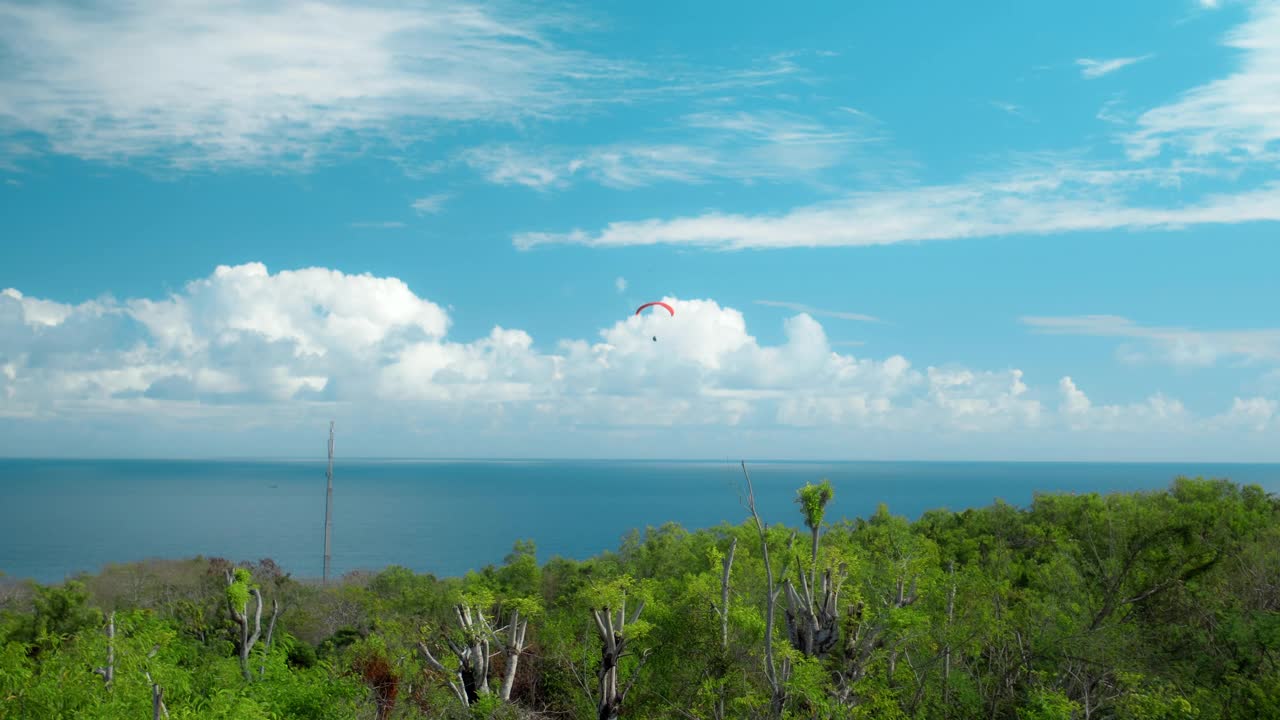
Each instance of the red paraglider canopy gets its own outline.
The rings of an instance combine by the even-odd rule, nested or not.
[[[654,302],[649,302],[642,305],[636,310],[635,314],[638,315],[645,309],[652,306],[659,306],[666,309],[674,317],[674,311],[672,307],[664,302],[656,301]]]

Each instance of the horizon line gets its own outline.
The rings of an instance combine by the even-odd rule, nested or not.
[[[724,463],[737,465],[743,462],[752,463],[818,464],[831,463],[874,463],[878,464],[901,463],[937,464],[1071,464],[1150,465],[1280,465],[1280,460],[1258,461],[1190,459],[1133,460],[1023,459],[904,459],[890,458],[868,459],[844,458],[740,458],[736,459],[716,458],[509,457],[387,456],[353,456],[343,458],[335,457],[335,464],[340,465],[343,460],[351,462],[456,462],[460,463],[529,462],[708,463]],[[118,461],[171,462],[258,462],[271,463],[314,462],[323,464],[328,461],[325,457],[297,456],[21,456],[0,455],[0,461],[68,461],[91,462]]]

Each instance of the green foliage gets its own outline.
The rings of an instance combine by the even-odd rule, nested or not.
[[[233,576],[233,580],[227,587],[225,592],[227,600],[231,607],[238,612],[244,613],[249,600],[251,589],[257,587],[252,582],[252,577],[248,570],[241,568],[235,568]]]
[[[1059,690],[1043,688],[1035,688],[1029,694],[1026,705],[1018,709],[1018,720],[1071,720],[1080,708],[1079,703],[1073,701]]]
[[[834,492],[829,480],[824,477],[819,484],[815,485],[808,483],[797,491],[796,503],[800,505],[804,523],[811,531],[815,531],[821,526],[827,504],[832,500]]]
[[[1117,717],[1121,720],[1191,720],[1199,716],[1199,712],[1187,698],[1183,697],[1176,687],[1167,683],[1145,683],[1141,677],[1132,673],[1121,673],[1120,678],[1122,685],[1126,686],[1126,691],[1118,700],[1116,704]]]
[[[316,650],[309,644],[304,641],[291,638],[283,644],[286,649],[286,656],[289,667],[301,669],[310,669],[315,667],[318,661]]]
[[[694,717],[751,720],[767,716],[771,693],[763,671],[765,571],[753,523],[690,531],[671,523],[628,533],[617,550],[583,561],[555,557],[539,565],[532,541],[517,541],[504,561],[459,578],[441,579],[400,567],[346,577],[325,587],[292,580],[268,559],[240,567],[216,558],[109,566],[100,574],[59,585],[9,584],[0,611],[0,718],[124,719],[152,716],[149,676],[162,687],[171,718],[361,720],[594,718],[593,699],[602,649],[591,610],[645,610],[626,630],[627,650],[618,666],[620,683],[639,673],[622,715],[634,720]],[[1280,501],[1259,489],[1216,480],[1178,478],[1165,491],[1107,495],[1041,494],[1026,509],[1003,503],[955,512],[931,510],[913,522],[882,507],[868,517],[829,520],[830,484],[807,485],[796,494],[807,529],[826,528],[816,568],[839,570],[839,642],[826,657],[803,658],[787,643],[786,598],[781,595],[772,647],[790,671],[783,717],[810,720],[981,718],[1044,720],[1089,716],[1117,720],[1215,720],[1280,717]],[[461,601],[502,628],[516,612],[530,624],[510,704],[491,694],[469,707],[457,701],[437,673],[427,671],[416,644],[427,639],[449,669],[459,665],[440,636],[458,637],[453,605]],[[242,682],[226,604],[243,611],[255,586],[286,601],[270,650],[260,641],[249,660],[255,682]],[[786,562],[803,571],[810,559],[785,552],[796,530],[777,524],[767,531],[775,578]],[[721,563],[732,539],[737,538],[725,627],[721,625]],[[507,661],[492,637],[490,687],[496,689]],[[111,642],[115,675],[110,689],[100,674]],[[115,638],[106,638],[106,611],[115,610]]]

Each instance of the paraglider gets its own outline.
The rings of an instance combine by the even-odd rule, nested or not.
[[[667,303],[659,301],[655,301],[653,302],[649,302],[642,305],[635,311],[635,315],[639,315],[647,308],[656,306],[664,308],[669,312],[671,316],[674,316],[674,309]],[[652,336],[652,339],[655,343],[657,340],[656,336]]]

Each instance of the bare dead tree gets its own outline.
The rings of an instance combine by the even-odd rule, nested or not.
[[[625,627],[637,621],[645,605],[643,599],[629,619],[626,613],[626,601],[624,595],[615,616],[609,607],[591,610],[602,642],[601,664],[597,672],[598,688],[598,698],[597,702],[598,720],[618,720],[623,703],[639,676],[641,669],[649,656],[649,650],[643,651],[637,666],[624,686],[618,687],[618,663],[625,655],[627,639],[625,635]]]
[[[272,648],[274,631],[281,609],[277,599],[273,597],[272,604],[272,614],[270,619],[264,644],[264,652],[260,666],[259,673],[260,677],[265,677],[265,669],[267,658]]]
[[[947,613],[947,641],[944,648],[943,675],[942,683],[944,715],[950,717],[950,677],[952,652],[951,639],[951,630],[954,619],[954,606],[956,591],[954,560],[950,560],[948,568],[949,575],[951,582],[948,590]]]
[[[333,464],[334,442],[334,422],[331,420],[328,444],[327,489],[326,493],[324,539],[324,558],[322,584],[327,585],[331,558],[330,547],[332,520],[331,509],[333,489]]]
[[[163,699],[163,691],[161,687],[153,681],[152,677],[148,669],[144,668],[144,675],[148,684],[152,687],[153,697],[153,720],[160,720],[161,717],[165,718],[169,718],[169,713]],[[147,661],[155,656],[160,649],[160,645],[155,645],[147,655]]]
[[[528,620],[520,616],[519,608],[513,609],[505,633],[499,633],[497,636],[500,641],[505,662],[505,670],[503,680],[500,686],[499,695],[503,701],[509,702],[512,688],[514,684],[519,658],[524,649]]]
[[[767,580],[765,646],[766,674],[771,690],[770,715],[775,718],[780,718],[786,699],[786,684],[789,679],[791,670],[789,659],[784,656],[780,668],[775,661],[773,650],[773,637],[775,614],[778,595],[783,591],[783,586],[775,584],[768,548],[766,525],[762,523],[756,508],[753,486],[744,461],[740,461],[748,488],[747,505],[760,537]],[[795,538],[794,532],[790,538],[787,554],[790,557]],[[785,566],[780,576],[785,578],[787,571]]]
[[[527,620],[519,618],[519,612],[513,612],[511,621],[507,626],[495,631],[481,609],[461,603],[454,606],[455,614],[462,637],[461,642],[446,635],[445,642],[458,661],[458,669],[452,672],[435,656],[426,642],[418,642],[418,649],[430,667],[444,675],[450,688],[458,699],[466,706],[473,704],[483,695],[491,694],[488,679],[491,659],[498,653],[506,655],[507,667],[499,692],[503,700],[508,700],[514,680],[519,654],[523,651]],[[498,652],[490,653],[491,644],[498,644]]]
[[[731,541],[728,553],[722,561],[721,592],[721,601],[719,605],[712,604],[713,609],[721,621],[721,651],[727,651],[728,647],[729,606],[730,586],[730,574],[736,551],[737,540],[735,536]]]
[[[833,578],[831,568],[824,571],[822,579],[822,596],[819,602],[814,596],[814,589],[803,572],[798,572],[802,590],[797,591],[789,579],[784,581],[788,605],[786,612],[786,621],[790,643],[796,649],[808,657],[825,658],[838,643],[839,627],[838,599],[841,584],[847,572],[847,565],[841,564],[838,577]]]
[[[112,686],[114,678],[115,662],[114,650],[115,628],[115,612],[113,611],[109,614],[108,623],[106,628],[107,644],[107,650],[106,665],[93,671],[103,677],[105,687],[109,690]]]
[[[867,674],[873,653],[885,644],[885,634],[888,629],[888,612],[906,607],[914,603],[918,598],[915,579],[912,579],[909,591],[901,576],[896,581],[896,591],[891,597],[883,600],[885,611],[873,622],[864,622],[864,604],[860,603],[846,612],[845,642],[842,650],[838,667],[834,674],[836,698],[846,704],[855,704],[854,685]],[[896,662],[896,655],[891,653],[890,664]]]
[[[248,615],[248,601],[240,608],[236,608],[229,592],[227,602],[230,613],[239,630],[239,659],[243,677],[247,681],[253,681],[249,665],[249,656],[253,646],[257,643],[261,633],[261,619],[263,607],[263,601],[261,593],[257,587],[250,587],[248,592],[257,601],[251,631]],[[232,586],[237,581],[232,571],[228,569],[226,575],[228,586]]]
[[[464,706],[468,706],[472,701],[466,690],[466,682],[464,678],[463,665],[460,664],[459,669],[452,673],[433,655],[425,642],[419,641],[418,646],[419,651],[431,668],[445,676],[448,687]]]
[[[736,551],[737,540],[735,536],[731,541],[727,555],[722,559],[721,592],[721,598],[718,606],[713,601],[711,606],[721,621],[721,649],[722,657],[727,657],[729,648],[728,641],[730,598],[730,580],[731,570]],[[724,712],[726,697],[725,689],[722,684],[715,708],[715,720],[723,720],[725,716]],[[723,681],[723,677],[719,678]]]

